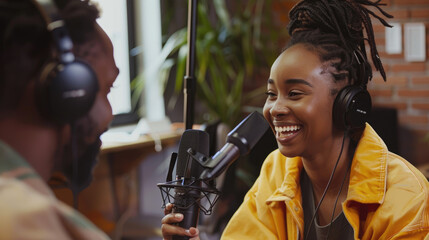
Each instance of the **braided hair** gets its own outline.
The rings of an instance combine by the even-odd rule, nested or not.
[[[53,49],[55,49],[52,36],[46,28],[46,24],[34,3],[30,0],[0,0],[0,116],[14,110],[18,105],[21,100],[24,91],[30,82],[40,75],[40,71],[45,64],[53,59]],[[98,9],[87,0],[55,0],[60,13],[66,24],[70,36],[75,45],[82,44],[95,35],[95,22],[99,15]]]
[[[286,48],[298,43],[303,43],[310,46],[317,51],[322,61],[330,61],[337,71],[336,73],[332,73],[335,81],[340,81],[348,79],[350,85],[359,85],[365,87],[372,76],[372,70],[367,58],[365,46],[365,41],[367,41],[370,47],[371,58],[375,68],[380,72],[385,82],[386,80],[386,75],[382,64],[378,54],[375,42],[373,29],[370,17],[372,16],[376,18],[386,27],[391,27],[384,19],[368,9],[368,7],[375,7],[384,17],[393,18],[379,7],[383,5],[379,0],[373,2],[370,0],[303,0],[294,6],[291,10],[289,14],[290,21],[287,27],[291,38]],[[364,35],[364,29],[366,34],[366,39]]]

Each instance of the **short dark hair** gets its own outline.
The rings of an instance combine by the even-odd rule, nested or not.
[[[43,66],[52,60],[54,47],[52,37],[46,28],[46,24],[37,8],[31,0],[0,0],[0,113],[3,114],[16,108],[21,100],[23,92],[32,79],[37,78]],[[95,22],[99,15],[98,9],[88,0],[57,0],[56,3],[61,15],[65,22],[70,36],[75,45],[81,44],[87,41],[95,35]]]

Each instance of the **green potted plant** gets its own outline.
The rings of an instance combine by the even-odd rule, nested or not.
[[[275,26],[274,22],[266,11],[270,7],[271,0],[251,0],[244,2],[235,3],[240,11],[236,11],[232,15],[228,10],[225,0],[215,0],[211,1],[198,1],[198,21],[196,41],[196,70],[195,75],[197,82],[197,99],[203,102],[210,116],[208,120],[217,120],[231,127],[236,125],[242,118],[243,107],[249,104],[257,96],[263,96],[266,87],[265,83],[244,92],[245,85],[254,81],[260,71],[267,71],[278,53],[278,45],[274,44],[281,38],[280,34],[285,32],[279,31]],[[166,57],[163,66],[164,72],[169,72],[172,66],[176,66],[175,81],[175,92],[179,93],[182,89],[187,57],[187,27],[175,31],[166,41],[161,55]],[[264,28],[267,33],[262,34]],[[214,10],[214,14],[209,11]],[[163,75],[167,77],[168,73]]]

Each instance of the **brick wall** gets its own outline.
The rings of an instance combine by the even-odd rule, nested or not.
[[[425,134],[429,133],[429,60],[422,62],[407,62],[404,58],[404,45],[401,54],[387,54],[385,51],[385,29],[377,20],[373,20],[374,28],[378,50],[387,74],[387,82],[384,82],[378,72],[374,76],[368,87],[372,97],[374,106],[389,107],[398,109],[399,131],[398,130],[399,139],[399,153],[413,164],[418,165],[429,163],[429,142],[423,141]],[[395,17],[388,21],[402,24],[402,39],[403,37],[404,23],[413,22],[425,23],[426,32],[426,58],[429,58],[429,0],[383,0],[387,5],[384,9]]]

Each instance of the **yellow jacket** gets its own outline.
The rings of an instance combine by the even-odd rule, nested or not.
[[[429,183],[422,173],[401,157],[388,151],[384,143],[371,127],[367,124],[354,156],[351,169],[349,187],[346,201],[342,205],[344,214],[354,230],[354,239],[429,239]],[[300,157],[286,158],[276,149],[267,158],[262,167],[260,175],[246,195],[242,204],[231,219],[222,236],[222,240],[261,239],[303,239],[304,225],[304,217],[301,198],[300,175],[302,164]]]

